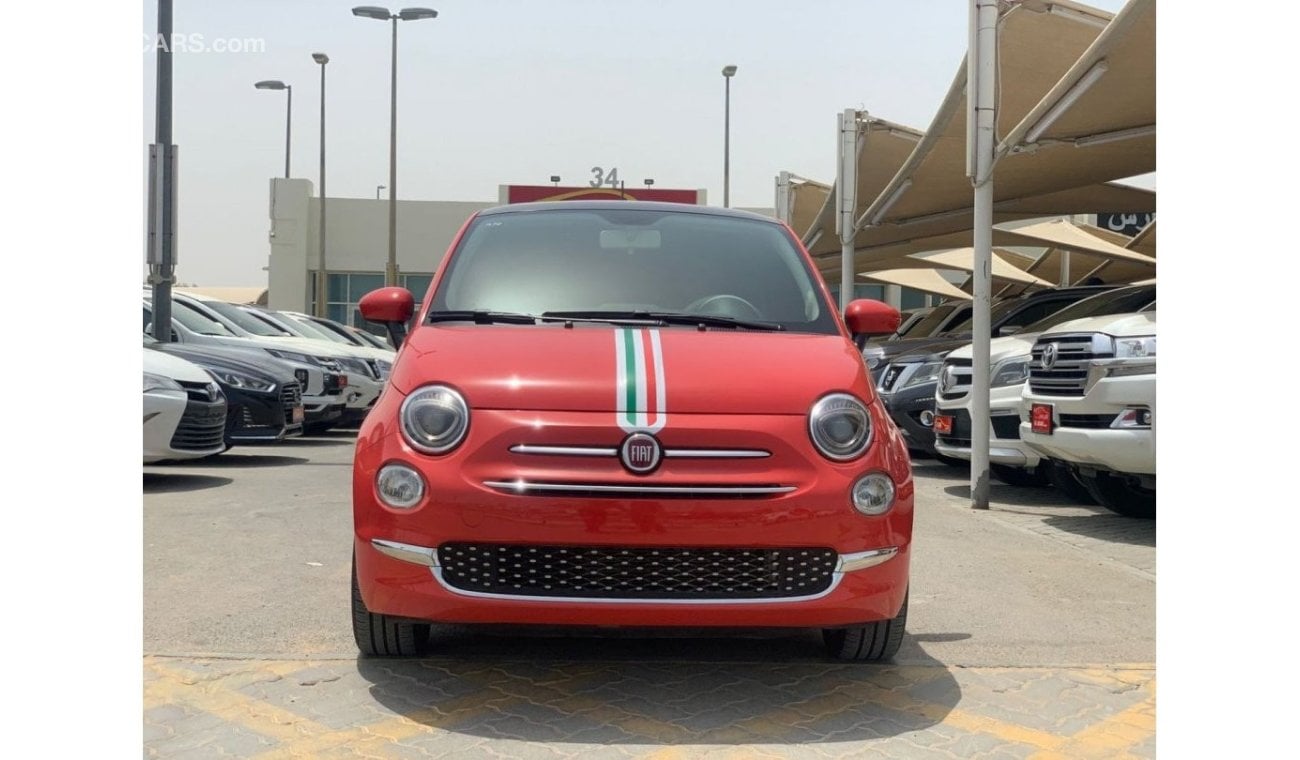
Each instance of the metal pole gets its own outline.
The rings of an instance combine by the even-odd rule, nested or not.
[[[836,219],[838,232],[841,242],[841,266],[840,311],[846,308],[855,295],[854,242],[856,234],[856,193],[857,159],[857,110],[847,108],[837,117],[838,137],[838,166],[836,191],[838,207]]]
[[[317,273],[317,294],[315,315],[322,317],[326,316],[329,297],[326,252],[326,81],[326,62],[320,62],[321,79],[320,90],[320,114],[319,225],[319,263]]]
[[[158,38],[155,42],[156,63],[156,138],[151,150],[151,161],[155,168],[150,177],[151,186],[150,265],[150,281],[152,292],[153,335],[158,341],[169,342],[171,338],[172,284],[174,279],[176,214],[175,203],[175,147],[172,143],[172,67],[171,48],[173,24],[173,0],[158,0]]]
[[[398,281],[396,208],[397,194],[396,168],[397,132],[396,112],[397,108],[397,30],[398,18],[395,14],[392,19],[391,95],[390,114],[390,181],[388,187],[389,212],[388,235],[388,257],[385,282],[386,286],[396,286]]]
[[[722,79],[727,85],[727,98],[725,102],[723,121],[723,208],[731,208],[731,78],[724,74]]]
[[[968,131],[968,152],[973,154],[968,162],[974,189],[973,238],[974,250],[973,293],[973,351],[971,461],[970,485],[972,509],[989,509],[990,365],[991,321],[990,315],[992,282],[991,278],[993,201],[993,170],[995,139],[997,25],[998,13],[996,0],[971,0],[971,49],[968,53],[967,77],[968,119],[974,119],[974,131]]]
[[[287,95],[286,137],[285,160],[285,178],[288,179],[291,175],[291,165],[290,161],[291,153],[291,130],[292,108],[292,85],[286,85]]]

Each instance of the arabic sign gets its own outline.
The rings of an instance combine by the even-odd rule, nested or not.
[[[1097,227],[1120,233],[1131,237],[1136,235],[1139,231],[1155,219],[1154,213],[1098,213],[1097,218]]]
[[[504,202],[510,204],[530,202],[570,200],[605,200],[654,201],[671,202],[696,205],[701,204],[700,191],[692,190],[645,187],[629,188],[510,185],[505,187]]]

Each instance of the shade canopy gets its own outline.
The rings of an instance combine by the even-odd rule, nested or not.
[[[974,272],[974,249],[969,247],[916,255],[910,258],[918,262],[918,266],[943,268],[970,272]],[[1006,256],[1024,258],[1013,252],[994,250],[992,257],[992,275],[994,279],[1041,287],[1051,287],[1053,283],[1025,271],[1010,262]]]
[[[972,296],[953,285],[935,269],[893,269],[862,273],[858,276],[877,283],[902,286],[948,298],[969,300]]]

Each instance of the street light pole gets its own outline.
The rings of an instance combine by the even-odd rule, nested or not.
[[[313,60],[320,65],[320,141],[319,198],[319,263],[317,273],[315,315],[321,317],[326,317],[329,296],[326,251],[326,81],[326,64],[330,61],[326,53],[312,53]]]
[[[737,70],[736,65],[728,65],[722,69],[725,85],[724,135],[724,188],[723,195],[724,207],[729,208],[729,122],[730,80]]]
[[[149,243],[147,258],[152,296],[153,336],[164,343],[171,341],[172,292],[176,257],[176,209],[175,198],[176,146],[172,144],[172,60],[173,0],[159,0],[157,18],[158,39],[166,44],[155,45],[156,74],[155,142],[150,148]]]
[[[254,83],[255,89],[272,90],[287,90],[286,138],[285,145],[285,178],[290,178],[291,136],[292,98],[292,86],[278,80],[265,80]]]
[[[390,175],[388,187],[389,205],[389,226],[388,256],[385,278],[385,285],[396,286],[398,278],[396,209],[397,189],[396,173],[397,127],[397,24],[398,20],[411,21],[437,17],[437,11],[426,8],[406,8],[395,14],[385,8],[373,6],[359,6],[352,9],[352,14],[361,17],[392,22],[391,40],[390,131]]]

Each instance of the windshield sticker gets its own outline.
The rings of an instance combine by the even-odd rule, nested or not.
[[[657,432],[665,426],[667,418],[665,401],[666,391],[662,353],[659,330],[639,328],[619,328],[614,331],[616,351],[616,369],[617,381],[615,411],[618,425],[625,432]]]

